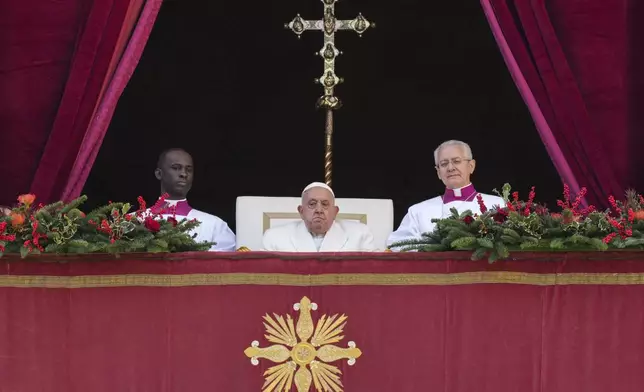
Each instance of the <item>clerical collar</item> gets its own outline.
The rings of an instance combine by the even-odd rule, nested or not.
[[[180,216],[186,216],[191,212],[192,208],[188,203],[186,199],[176,200],[170,200],[166,199],[167,206],[170,207],[175,207],[175,215]]]
[[[476,189],[475,191],[474,187],[471,183],[465,187],[453,189],[446,188],[444,195],[442,197],[444,204],[456,201],[473,201],[477,194]]]

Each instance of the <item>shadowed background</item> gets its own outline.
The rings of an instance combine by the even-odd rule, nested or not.
[[[140,194],[150,201],[158,196],[158,184],[153,174],[158,153],[168,147],[184,147],[195,157],[195,183],[189,198],[193,207],[218,215],[234,228],[235,198],[240,195],[297,196],[308,182],[323,181],[324,114],[313,106],[323,90],[312,81],[322,73],[322,60],[312,54],[321,48],[322,32],[306,32],[299,41],[294,33],[282,27],[299,12],[305,19],[319,19],[323,13],[320,1],[255,2],[251,13],[247,3],[194,1],[168,1],[163,5],[141,61],[120,101],[84,191],[93,206],[111,200],[134,200]],[[478,190],[486,193],[508,181],[526,197],[531,186],[537,186],[537,199],[554,205],[562,185],[503,61],[478,2],[423,2],[419,0],[404,0],[394,3],[353,0],[336,4],[336,17],[349,20],[360,12],[377,26],[359,38],[354,32],[338,32],[335,43],[344,54],[336,60],[336,73],[346,80],[335,91],[345,104],[335,115],[333,186],[338,197],[393,198],[396,226],[410,205],[441,193],[444,187],[435,174],[432,150],[445,139],[462,139],[471,145],[478,164],[473,180]]]

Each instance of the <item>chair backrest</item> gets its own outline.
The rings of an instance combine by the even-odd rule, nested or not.
[[[236,228],[237,248],[244,246],[254,251],[262,249],[262,238],[265,231],[272,227],[295,221],[300,219],[297,209],[302,199],[298,197],[273,197],[239,196],[236,203]],[[336,205],[341,209],[336,219],[354,220],[366,224],[372,231],[377,249],[385,251],[387,238],[393,230],[393,203],[391,199],[374,199],[336,198]]]

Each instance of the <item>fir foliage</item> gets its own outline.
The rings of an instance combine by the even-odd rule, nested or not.
[[[82,196],[68,203],[58,202],[47,205],[34,206],[35,195],[21,195],[18,199],[19,203],[8,216],[0,217],[0,256],[9,253],[19,253],[23,258],[29,255],[45,253],[54,254],[120,253],[143,252],[157,253],[172,252],[207,251],[214,243],[208,242],[196,243],[192,231],[200,225],[198,221],[185,219],[177,220],[170,209],[164,209],[165,200],[164,196],[157,203],[157,209],[146,209],[144,201],[139,197],[139,210],[131,211],[132,207],[129,203],[112,203],[99,207],[87,214],[83,213],[80,208],[87,198]]]
[[[462,250],[472,252],[472,259],[477,260],[487,257],[489,262],[506,259],[515,251],[604,251],[610,249],[644,249],[644,197],[632,190],[626,192],[624,201],[618,201],[610,197],[611,209],[601,212],[590,206],[582,209],[582,201],[587,191],[584,187],[573,200],[568,186],[564,186],[563,198],[557,202],[562,211],[556,213],[535,202],[535,192],[533,186],[527,200],[520,200],[518,192],[512,192],[510,184],[505,184],[500,192],[494,191],[504,199],[505,205],[489,209],[483,203],[482,198],[477,198],[481,209],[475,213],[470,210],[460,213],[455,209],[451,209],[451,215],[443,219],[433,219],[434,228],[432,232],[423,234],[421,238],[402,241],[392,244],[389,248],[396,248],[402,251],[415,251],[426,252]]]

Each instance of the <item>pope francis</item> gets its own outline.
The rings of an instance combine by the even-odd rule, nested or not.
[[[348,252],[375,251],[374,238],[368,226],[359,222],[342,220],[335,220],[339,210],[335,203],[335,196],[331,188],[322,182],[313,182],[303,190],[301,205],[297,208],[302,220],[268,229],[263,236],[263,250],[281,252]]]

